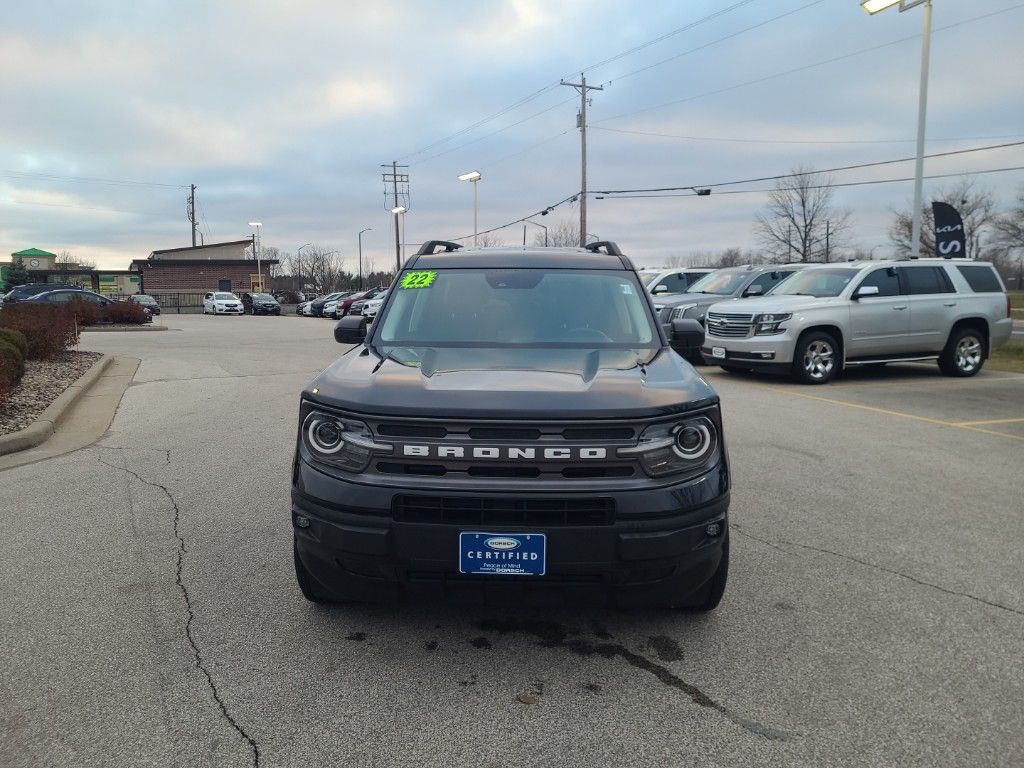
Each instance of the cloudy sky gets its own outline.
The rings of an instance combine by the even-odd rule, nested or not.
[[[33,246],[94,259],[100,267],[119,268],[155,249],[188,245],[187,184],[197,184],[200,228],[207,242],[247,237],[251,220],[262,220],[264,244],[290,251],[309,241],[338,249],[354,262],[357,231],[372,226],[363,246],[379,267],[391,263],[393,243],[378,166],[393,160],[408,164],[413,189],[405,241],[461,236],[472,232],[472,193],[458,173],[479,169],[480,229],[490,229],[561,200],[579,189],[578,98],[558,80],[585,72],[589,82],[605,86],[591,98],[590,189],[692,186],[782,174],[798,164],[827,168],[914,155],[922,9],[867,16],[854,0],[459,0],[359,2],[352,0],[154,0],[123,3],[41,1],[8,5],[0,32],[0,254]],[[1024,140],[1024,3],[1011,0],[935,0],[927,150],[937,152]],[[755,244],[750,223],[765,202],[762,192],[745,194],[590,202],[588,231],[616,240],[641,264],[659,265],[670,255]],[[907,182],[837,189],[837,202],[854,214],[854,245],[884,251],[891,208],[909,205],[913,185]],[[925,174],[949,174],[1024,165],[1024,146],[928,160]],[[841,183],[912,176],[913,163],[834,174]],[[1006,205],[1024,180],[1024,171],[977,175]],[[550,224],[579,213],[566,204],[541,221]],[[501,231],[506,242],[522,241],[522,225]],[[744,184],[732,189],[764,190],[769,184]],[[926,193],[949,181],[926,181]]]

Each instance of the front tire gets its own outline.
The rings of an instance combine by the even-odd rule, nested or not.
[[[982,368],[984,364],[984,344],[982,334],[972,327],[966,327],[955,330],[951,335],[938,361],[939,368],[944,375],[955,377],[970,377],[976,375]]]
[[[825,384],[832,380],[839,368],[839,345],[830,334],[820,331],[813,331],[801,337],[795,349],[792,367],[792,374],[800,383],[816,385]]]

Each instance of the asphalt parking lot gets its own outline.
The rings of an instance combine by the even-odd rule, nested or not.
[[[106,435],[90,448],[0,471],[0,558],[4,673],[0,679],[0,764],[6,766],[105,765],[606,766],[722,765],[1012,765],[1024,752],[1024,375],[984,371],[972,380],[947,380],[933,366],[907,365],[854,373],[825,388],[701,369],[722,395],[734,476],[731,579],[721,608],[707,617],[668,612],[561,609],[531,610],[427,606],[316,608],[303,601],[293,578],[288,493],[298,394],[305,382],[339,354],[329,321],[290,317],[167,316],[167,333],[83,334],[83,348],[142,360]]]

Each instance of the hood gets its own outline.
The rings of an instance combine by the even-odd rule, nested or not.
[[[752,314],[769,313],[789,313],[811,309],[822,306],[834,305],[837,301],[837,297],[818,298],[813,296],[781,295],[774,296],[770,295],[764,297],[739,299],[731,299],[720,301],[709,307],[709,311],[730,313],[747,312]]]
[[[675,307],[686,304],[694,304],[698,306],[706,307],[716,303],[729,300],[729,297],[718,295],[698,293],[684,293],[682,294],[676,294],[663,300],[655,298],[654,303],[661,306],[668,307]]]
[[[381,415],[457,418],[623,418],[667,415],[718,402],[717,393],[690,365],[668,349],[658,350],[645,365],[628,364],[624,367],[604,367],[599,352],[577,354],[576,360],[563,362],[557,370],[502,368],[495,364],[475,369],[423,368],[380,357],[363,345],[351,349],[312,381],[303,394],[307,399],[358,413]]]

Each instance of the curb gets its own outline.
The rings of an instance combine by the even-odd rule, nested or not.
[[[17,432],[0,436],[0,455],[13,453],[40,445],[52,436],[56,428],[70,409],[85,392],[95,383],[114,360],[114,355],[105,355],[94,364],[51,403],[32,424]]]
[[[164,331],[168,330],[167,326],[161,326],[154,325],[152,326],[124,326],[114,327],[86,326],[78,328],[80,332],[149,332]]]

